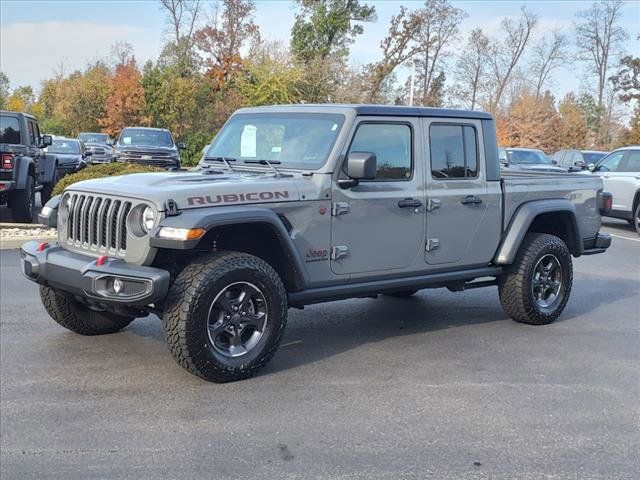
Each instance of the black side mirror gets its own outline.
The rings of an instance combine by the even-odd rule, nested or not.
[[[94,154],[93,153],[92,151],[85,151],[83,155],[84,157],[88,157]]]
[[[45,148],[52,145],[52,136],[50,135],[42,135],[41,138],[41,142],[40,146],[41,148]]]
[[[370,152],[352,152],[347,156],[346,169],[348,179],[343,179],[338,181],[340,188],[350,188],[358,185],[360,180],[371,180],[375,179],[377,167],[377,159],[375,154]]]
[[[177,145],[178,149],[185,150],[183,149],[187,149],[187,144],[183,142],[178,142]]]

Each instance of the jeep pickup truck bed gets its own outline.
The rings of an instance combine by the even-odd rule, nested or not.
[[[208,148],[197,170],[140,174],[85,181],[70,186],[46,205],[40,220],[59,229],[57,245],[27,243],[21,248],[24,275],[39,284],[43,303],[55,322],[85,336],[113,332],[127,326],[134,318],[153,312],[161,316],[172,355],[185,369],[210,381],[230,381],[249,377],[265,365],[276,351],[286,323],[288,308],[353,297],[410,296],[419,289],[445,287],[455,291],[495,285],[505,312],[519,323],[546,324],[558,318],[569,299],[572,283],[572,258],[606,251],[611,238],[599,233],[601,216],[612,204],[599,178],[569,174],[501,173],[492,116],[484,112],[362,105],[298,105],[241,109],[231,117]]]

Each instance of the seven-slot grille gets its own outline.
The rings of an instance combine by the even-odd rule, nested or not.
[[[70,199],[69,214],[67,222],[67,242],[78,248],[114,254],[120,256],[125,256],[127,245],[127,217],[133,204],[129,201],[96,195],[78,193],[72,193]]]

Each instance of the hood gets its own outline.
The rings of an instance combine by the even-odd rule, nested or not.
[[[144,173],[123,175],[83,181],[72,185],[71,190],[141,199],[153,203],[161,211],[165,209],[165,202],[170,199],[176,202],[179,209],[185,209],[242,204],[296,201],[300,199],[300,186],[309,183],[300,173],[278,177],[271,173],[251,172],[232,172],[216,170],[215,173],[204,173],[199,171]]]
[[[116,147],[119,151],[124,152],[130,151],[141,152],[139,151],[148,152],[176,152],[178,147],[174,146],[168,147],[164,146],[144,145],[124,145],[118,144]]]

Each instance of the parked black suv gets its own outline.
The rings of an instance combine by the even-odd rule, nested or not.
[[[48,135],[41,136],[37,120],[29,114],[10,111],[0,111],[0,204],[6,204],[11,210],[13,220],[17,222],[32,222],[35,216],[35,192],[40,190],[42,204],[49,200],[56,181],[56,163],[55,156],[46,154],[44,148],[51,145],[52,137]]]
[[[176,144],[169,130],[165,129],[141,127],[127,127],[122,130],[115,148],[114,155],[116,161],[147,165],[168,168],[180,168],[180,162],[179,149],[185,149],[187,144],[181,143]]]

